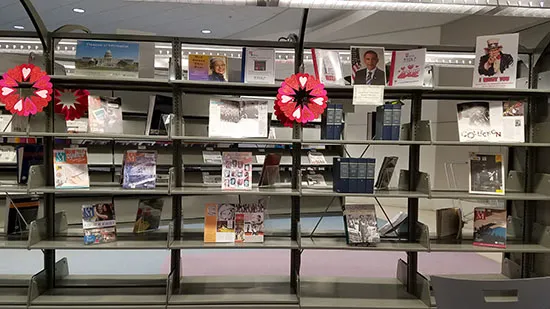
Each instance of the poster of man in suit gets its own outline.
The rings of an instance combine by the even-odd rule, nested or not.
[[[376,47],[351,47],[352,67],[352,84],[371,85],[385,85],[386,83],[385,63],[384,54],[384,48]]]
[[[476,48],[476,55],[474,73],[473,87],[498,88],[516,88],[516,80],[517,68],[516,64],[518,57],[519,34],[512,34],[484,36],[477,37]]]

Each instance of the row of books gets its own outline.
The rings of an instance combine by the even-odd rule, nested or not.
[[[341,193],[374,193],[374,188],[375,162],[375,158],[333,158],[333,191]]]
[[[344,125],[344,117],[343,104],[328,104],[326,109],[322,116],[321,129],[321,139],[328,140],[340,140],[343,131]]]
[[[373,115],[367,115],[367,119],[374,120],[374,131],[372,135],[368,135],[368,138],[373,138],[377,140],[400,140],[401,120],[401,114],[402,104],[399,102],[393,102],[396,104],[386,104],[378,106],[377,105],[376,112],[369,113]]]
[[[205,206],[204,239],[204,243],[215,243],[264,242],[264,223],[266,207],[266,199],[262,199],[255,203],[245,204],[234,204],[230,203],[216,204],[208,204]]]

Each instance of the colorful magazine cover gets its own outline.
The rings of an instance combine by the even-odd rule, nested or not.
[[[90,184],[89,178],[88,167],[87,148],[67,148],[62,150],[54,150],[54,168],[55,188],[89,188]]]
[[[474,240],[473,244],[477,246],[484,246],[502,248],[506,247],[507,214],[506,209],[495,209],[476,207],[474,210]]]
[[[124,155],[122,177],[123,181],[122,186],[126,189],[153,189],[156,185],[156,174],[157,152],[152,150],[127,150]]]
[[[121,98],[117,97],[111,97],[89,96],[88,99],[88,110],[89,132],[92,133],[104,133],[123,134],[123,122],[121,102]]]
[[[113,203],[98,203],[100,204],[86,205],[82,205],[82,219],[84,234],[84,241],[85,245],[112,242],[116,240],[116,219],[114,207]]]
[[[318,80],[322,83],[326,85],[345,85],[345,82],[339,54],[337,51],[318,49],[312,49],[312,57],[315,73]]]
[[[252,190],[252,164],[253,160],[251,152],[223,152],[222,179],[222,190]]]
[[[423,86],[424,82],[425,65],[426,49],[420,49],[401,51],[393,51],[390,68],[389,86]]]
[[[221,243],[226,242],[235,242],[235,204],[224,203],[226,204],[207,204],[205,207],[205,217],[204,238],[204,242],[208,243],[219,242]]]
[[[102,76],[139,77],[139,43],[78,40],[76,48],[75,67],[75,72],[77,75]]]
[[[344,213],[344,220],[346,231],[347,244],[372,244],[380,242],[380,235],[378,231],[375,207],[373,204],[359,204],[355,205],[345,205],[343,215]]]
[[[470,169],[469,186],[469,192],[472,193],[505,195],[505,180],[506,176],[505,171],[505,166],[503,160],[503,156],[500,154],[488,154],[470,153],[469,165]]]
[[[473,87],[488,88],[516,88],[516,82],[517,68],[516,64],[518,59],[519,37],[519,32],[512,34],[502,34],[477,37],[476,44],[476,54],[473,81]]]
[[[149,199],[140,199],[133,231],[135,233],[142,233],[159,229],[164,201],[159,198],[153,198]]]
[[[252,48],[248,47],[243,49],[243,60],[245,65],[244,70],[244,83],[269,84],[275,84],[275,49],[259,48]]]
[[[265,210],[265,206],[261,201],[260,203],[240,205],[237,206],[236,214],[237,218],[242,218],[243,222],[244,233],[244,237],[240,237],[241,233],[237,233],[237,237],[236,241],[249,242],[264,242],[264,228]],[[237,230],[238,232],[239,225],[237,225]],[[240,223],[240,220],[236,221]]]
[[[188,79],[191,80],[204,81],[208,81],[227,82],[228,78],[227,57],[223,56],[219,56],[197,55],[192,54],[188,56]]]

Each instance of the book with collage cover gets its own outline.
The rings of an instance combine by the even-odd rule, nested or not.
[[[252,190],[252,166],[253,158],[251,152],[223,152],[222,177],[222,190]]]
[[[84,245],[104,243],[116,241],[116,219],[114,205],[111,203],[97,203],[99,204],[85,205],[82,206],[82,219],[84,234]]]

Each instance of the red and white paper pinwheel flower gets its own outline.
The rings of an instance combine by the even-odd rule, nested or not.
[[[327,106],[327,93],[323,84],[318,81],[314,76],[307,74],[299,73],[291,76],[285,79],[278,91],[277,98],[275,102],[275,114],[284,126],[292,127],[293,122],[306,123],[315,120],[323,113]]]
[[[81,118],[85,113],[88,109],[88,101],[89,91],[82,89],[70,89],[66,90],[60,89],[55,89],[54,91],[55,113],[62,114],[64,115],[66,120],[73,120]],[[62,101],[62,93],[70,93],[74,95],[74,100],[70,101]]]
[[[52,84],[48,75],[38,67],[32,64],[23,64],[7,71],[0,82],[0,102],[4,104],[7,110],[14,114],[22,116],[27,116],[36,114],[42,111],[48,104],[51,99],[52,89]],[[26,96],[20,96],[19,90],[23,88],[27,88],[32,95]]]

